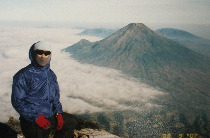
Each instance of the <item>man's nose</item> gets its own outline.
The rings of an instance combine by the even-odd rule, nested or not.
[[[46,56],[44,55],[43,53],[41,56],[42,58]]]

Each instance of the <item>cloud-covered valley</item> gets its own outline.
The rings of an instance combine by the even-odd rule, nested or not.
[[[98,112],[117,110],[124,110],[128,109],[141,111],[155,107],[161,107],[151,102],[153,100],[159,96],[164,95],[164,93],[158,90],[140,82],[140,81],[123,74],[119,71],[87,64],[82,64],[70,57],[70,53],[61,52],[61,50],[75,43],[84,38],[91,41],[97,41],[102,38],[74,35],[83,31],[79,29],[59,28],[54,28],[12,27],[1,26],[0,33],[0,76],[1,80],[0,87],[0,101],[1,105],[0,110],[1,110],[0,121],[4,122],[7,121],[9,116],[13,116],[18,117],[18,115],[12,106],[10,100],[11,94],[12,78],[15,73],[22,68],[28,65],[30,62],[28,58],[28,50],[32,44],[40,40],[49,41],[53,48],[52,52],[51,69],[56,73],[60,87],[61,93],[61,102],[63,106],[63,110],[74,114],[78,114]]]

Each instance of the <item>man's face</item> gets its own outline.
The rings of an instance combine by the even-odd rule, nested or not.
[[[37,63],[41,66],[44,66],[48,64],[51,58],[51,52],[46,50],[38,49],[39,50],[35,50],[35,59]]]

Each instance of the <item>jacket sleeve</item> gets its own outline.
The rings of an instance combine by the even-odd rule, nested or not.
[[[60,93],[59,84],[58,84],[56,75],[55,75],[53,71],[53,76],[54,80],[55,84],[54,82],[55,86],[55,96],[53,102],[53,103],[55,110],[56,113],[62,113],[63,111],[62,110],[62,106],[60,102]]]
[[[11,99],[12,104],[14,108],[20,115],[21,116],[25,118],[26,120],[31,122],[35,121],[38,116],[38,114],[34,109],[32,104],[26,101],[26,95],[27,93],[29,88],[28,87],[27,80],[23,73],[18,72],[13,78],[12,92]]]

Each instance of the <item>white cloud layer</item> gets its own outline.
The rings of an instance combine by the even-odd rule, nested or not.
[[[60,85],[61,95],[61,102],[63,106],[63,110],[74,114],[78,114],[98,112],[106,111],[131,109],[140,111],[149,109],[152,107],[159,107],[150,101],[157,97],[163,95],[163,93],[140,82],[132,78],[128,78],[127,76],[116,70],[99,67],[87,64],[82,64],[71,58],[69,54],[64,52],[60,52],[60,50],[79,41],[79,40],[84,38],[94,42],[100,39],[96,37],[78,36],[76,34],[82,31],[78,29],[47,28],[41,28],[1,27],[0,32],[0,76],[1,80],[0,87],[0,101],[1,105],[0,109],[1,111],[0,122],[4,122],[7,121],[9,116],[13,116],[18,117],[18,115],[12,106],[10,101],[12,80],[13,75],[20,69],[28,65],[30,62],[28,58],[28,50],[33,43],[42,40],[48,41],[53,45],[51,68],[56,74]],[[131,104],[124,104],[129,103]]]

